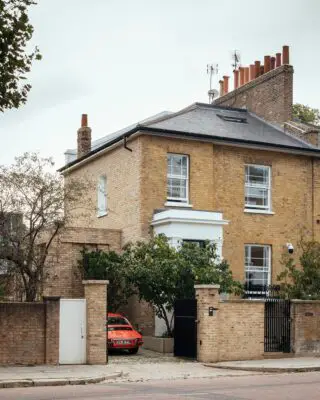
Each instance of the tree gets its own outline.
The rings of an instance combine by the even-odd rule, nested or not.
[[[301,256],[299,258],[299,263],[296,264],[295,259],[289,254],[283,254],[282,263],[284,266],[284,271],[281,272],[277,278],[281,283],[280,286],[280,292],[283,297],[290,299],[315,300],[320,300],[320,243],[314,241],[306,242],[301,241],[300,245],[302,252]]]
[[[99,251],[88,251],[85,247],[82,252],[82,258],[79,263],[80,270],[83,278],[88,279],[109,280],[107,295],[108,310],[111,312],[117,312],[120,308],[128,303],[128,300],[135,292],[128,279],[127,272],[122,261],[122,256],[112,251],[107,252]]]
[[[25,153],[24,155],[15,159],[15,163],[8,167],[0,165],[0,267],[6,275],[20,278],[25,295],[26,301],[35,301],[39,292],[44,276],[44,269],[48,251],[54,239],[67,222],[68,218],[63,212],[65,202],[68,202],[69,208],[75,207],[79,196],[84,196],[86,192],[86,183],[69,179],[68,183],[64,184],[62,176],[52,170],[54,164],[51,158],[41,158],[35,153]]]
[[[168,314],[173,308],[175,300],[194,297],[194,283],[213,283],[222,285],[220,290],[224,292],[241,292],[241,284],[233,280],[231,272],[225,260],[221,262],[218,258],[215,245],[206,241],[204,248],[191,243],[183,243],[179,249],[176,249],[171,246],[165,236],[160,235],[151,239],[147,242],[140,241],[135,244],[128,245],[123,254],[123,259],[125,267],[128,271],[128,275],[132,285],[136,287],[140,298],[151,304],[154,308],[156,315],[165,321],[168,334],[172,337],[172,329]]]
[[[28,7],[37,3],[32,0],[0,0],[0,94],[0,111],[2,112],[6,109],[17,108],[26,102],[28,93],[32,87],[29,83],[22,84],[22,81],[26,80],[26,74],[30,71],[32,63],[34,59],[39,60],[41,56],[37,47],[29,54],[26,53],[26,48],[33,34],[34,28],[29,22],[28,13]]]
[[[319,125],[320,121],[320,111],[317,109],[309,107],[309,106],[297,103],[293,105],[293,117],[297,119],[303,123],[311,124],[315,125]]]

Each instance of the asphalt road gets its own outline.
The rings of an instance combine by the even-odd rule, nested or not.
[[[0,389],[0,399],[11,400],[60,400],[79,399],[83,400],[128,399],[134,400],[141,399],[161,400],[166,399],[192,399],[235,400],[290,400],[320,400],[320,372],[311,373],[301,373],[231,377],[220,377],[208,379],[166,380],[156,380],[144,382],[128,383],[106,383],[84,386],[74,386],[4,389]]]

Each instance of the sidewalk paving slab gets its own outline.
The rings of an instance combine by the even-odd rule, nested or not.
[[[320,371],[320,357],[296,357],[292,358],[287,358],[254,360],[236,361],[230,361],[214,363],[204,363],[205,366],[215,368],[234,370],[250,371],[263,372],[271,372],[269,373],[277,372],[303,372]]]

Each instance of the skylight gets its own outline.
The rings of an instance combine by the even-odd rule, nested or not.
[[[229,122],[240,123],[247,123],[247,118],[243,117],[238,117],[227,115],[220,114],[216,114],[217,116],[225,121]]]

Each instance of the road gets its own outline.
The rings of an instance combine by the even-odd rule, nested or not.
[[[83,400],[128,399],[132,400],[143,399],[161,400],[166,399],[197,399],[230,400],[287,400],[320,400],[320,372],[310,372],[303,373],[226,377],[221,377],[206,379],[168,380],[154,380],[145,382],[125,383],[111,383],[105,382],[101,384],[82,386],[45,387],[32,388],[0,389],[0,400],[60,400],[79,399]]]

